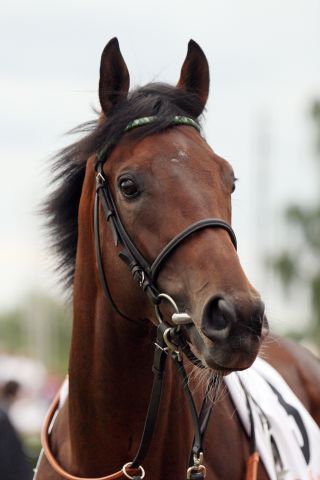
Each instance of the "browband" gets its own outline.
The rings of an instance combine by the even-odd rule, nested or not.
[[[169,126],[177,126],[181,125],[190,126],[195,128],[199,133],[201,129],[199,123],[190,117],[177,115],[170,120]],[[148,116],[135,119],[129,122],[122,133],[126,133],[136,128],[145,126],[150,124],[157,120],[157,116]],[[97,154],[96,165],[100,163],[104,164],[107,158],[109,150],[114,144],[112,140],[111,140],[101,148],[101,149]]]
[[[196,121],[189,117],[185,116],[180,116],[176,115],[178,116],[174,116],[170,123],[170,125],[174,126],[175,125],[186,125],[191,126],[195,128],[200,132],[200,126]],[[157,116],[149,116],[147,117],[142,117],[134,120],[128,123],[128,124],[124,131],[126,132],[133,129],[137,127],[144,126],[151,123],[157,119]]]

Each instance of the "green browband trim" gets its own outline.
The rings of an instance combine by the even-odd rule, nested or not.
[[[124,132],[127,132],[138,127],[147,125],[151,123],[157,119],[157,116],[149,116],[147,117],[142,117],[134,120],[128,123],[128,124],[124,130]],[[190,117],[182,116],[174,116],[171,121],[169,125],[184,125],[191,126],[200,132],[200,127],[198,123]],[[101,149],[97,156],[97,161],[102,163],[107,152],[112,145],[112,142],[110,142]]]
[[[200,127],[198,123],[194,120],[192,118],[184,116],[174,116],[171,122],[169,123],[172,125],[184,125],[191,126],[195,128],[199,131],[200,131]],[[144,117],[136,119],[130,122],[129,123],[125,129],[125,132],[141,126],[144,126],[149,124],[156,120],[158,118],[155,116],[147,116],[149,117]]]

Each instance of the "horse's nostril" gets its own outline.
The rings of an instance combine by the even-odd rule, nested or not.
[[[252,316],[251,327],[256,334],[261,335],[261,333],[263,326],[266,322],[266,319],[264,311],[265,311],[265,307],[263,302],[259,301],[256,310]]]
[[[203,317],[202,322],[201,329],[205,336],[206,336],[213,341],[224,340],[229,336],[230,330],[232,325],[235,321],[235,312],[232,304],[226,300],[220,297],[213,297],[207,304],[205,308]]]
[[[226,297],[220,296],[215,296],[209,300],[205,307],[202,320],[201,329],[204,335],[213,341],[226,341],[230,336],[249,335],[258,335],[256,336],[266,335],[268,328],[267,321],[264,312],[264,304],[258,299],[253,300],[236,304]]]

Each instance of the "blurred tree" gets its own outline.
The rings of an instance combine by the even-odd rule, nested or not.
[[[305,207],[293,204],[288,206],[285,212],[285,218],[288,229],[288,246],[278,255],[271,258],[270,263],[272,267],[278,275],[288,295],[293,292],[290,287],[302,285],[307,287],[310,295],[311,317],[310,325],[305,335],[308,338],[319,347],[320,345],[320,194],[313,205]],[[315,129],[315,157],[319,176],[318,180],[320,193],[320,99],[313,103],[311,110],[311,116]]]
[[[44,362],[48,369],[57,373],[64,375],[67,370],[71,328],[71,315],[66,306],[39,292],[34,292],[20,305],[8,312],[0,314],[0,351],[5,351],[10,353],[25,354],[36,358]]]
[[[0,314],[0,351],[6,351],[19,352],[23,350],[24,342],[24,330],[22,322],[22,313],[19,308],[13,310],[5,313]]]

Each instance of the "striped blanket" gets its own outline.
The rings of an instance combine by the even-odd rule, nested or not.
[[[230,374],[225,380],[235,406],[245,429],[250,435],[250,424],[247,399],[249,399],[254,420],[257,448],[271,480],[320,480],[320,429],[302,404],[277,371],[262,359],[257,358],[252,367],[245,371]]]

